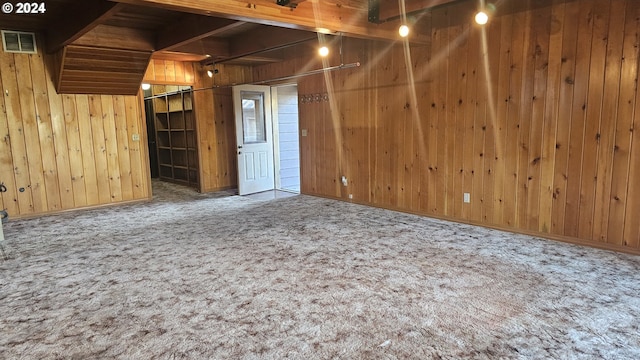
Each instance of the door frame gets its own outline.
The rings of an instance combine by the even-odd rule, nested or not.
[[[234,122],[235,126],[237,170],[238,192],[239,195],[246,195],[275,189],[275,171],[273,123],[273,114],[271,94],[271,86],[263,85],[240,85],[232,87],[232,97],[234,113]],[[271,145],[266,147],[268,152],[266,169],[268,173],[271,172],[270,177],[272,181],[270,185],[262,186],[256,182],[249,185],[243,182],[243,178],[246,174],[243,170],[244,161],[242,152],[246,149],[243,148],[244,142],[244,132],[242,114],[242,91],[263,93],[263,109],[265,120],[265,137],[267,144],[271,141]]]

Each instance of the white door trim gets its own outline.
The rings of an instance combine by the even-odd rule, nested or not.
[[[275,189],[281,189],[281,176],[280,172],[281,168],[280,163],[280,145],[279,126],[278,87],[271,87],[271,109],[272,113],[273,133],[274,162],[275,182]]]

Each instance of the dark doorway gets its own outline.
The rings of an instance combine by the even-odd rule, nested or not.
[[[154,111],[153,106],[152,99],[148,99],[151,95],[151,89],[147,90],[144,90],[145,103],[145,110],[147,129],[147,134],[149,154],[149,158],[151,178],[159,178],[159,168],[157,148],[156,133],[154,117]]]

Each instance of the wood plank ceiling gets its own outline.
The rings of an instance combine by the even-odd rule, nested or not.
[[[57,53],[57,91],[63,93],[136,94],[147,64],[152,57],[186,61],[200,61],[204,63],[232,62],[249,65],[282,61],[280,53],[272,50],[317,39],[319,32],[330,34],[391,41],[398,40],[397,28],[402,20],[397,2],[380,0],[254,0],[250,2],[234,0],[49,0],[45,13],[36,15],[4,14],[0,19],[1,29],[43,32],[47,53]],[[423,13],[431,8],[460,0],[405,0],[405,9],[408,14]],[[424,25],[416,22],[409,41],[419,43],[428,43],[429,35]]]

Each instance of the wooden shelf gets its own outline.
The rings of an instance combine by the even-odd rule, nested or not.
[[[153,93],[154,116],[156,124],[156,134],[159,168],[160,166],[160,179],[188,185],[199,189],[199,178],[197,145],[195,129],[195,116],[193,112],[192,95],[190,87],[176,86],[153,86]]]

